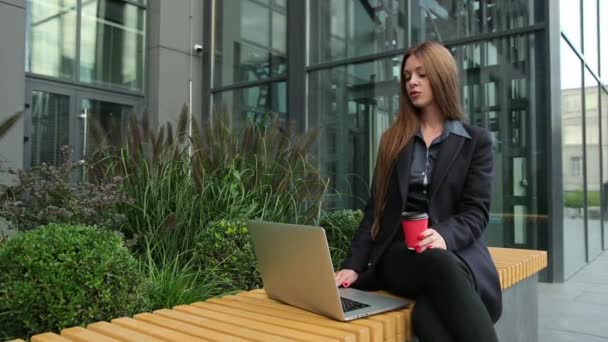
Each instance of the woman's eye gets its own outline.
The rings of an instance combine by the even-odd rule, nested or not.
[[[419,77],[426,77],[426,74],[420,74]]]

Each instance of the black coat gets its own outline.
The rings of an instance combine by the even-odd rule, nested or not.
[[[497,321],[502,312],[502,295],[497,271],[483,239],[483,232],[488,224],[493,163],[492,139],[487,130],[463,124],[471,139],[450,133],[442,143],[433,170],[429,194],[429,209],[430,225],[441,234],[447,244],[447,248],[467,263],[475,276],[478,292],[490,315],[493,322]],[[371,290],[380,288],[373,273],[378,262],[400,227],[400,215],[404,207],[408,192],[408,183],[413,145],[409,143],[400,154],[389,182],[381,232],[375,240],[371,238],[371,227],[373,220],[373,192],[365,208],[365,215],[353,239],[350,252],[341,267],[356,270],[360,276],[354,287]]]

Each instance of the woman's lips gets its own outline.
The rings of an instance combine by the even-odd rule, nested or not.
[[[411,98],[419,96],[421,93],[417,91],[412,91],[414,92],[410,92],[410,97],[413,97]]]

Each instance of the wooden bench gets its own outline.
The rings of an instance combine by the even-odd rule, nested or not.
[[[87,328],[79,327],[63,329],[60,334],[48,333],[33,336],[31,342],[70,341],[224,341],[288,341],[292,340],[313,341],[410,341],[412,333],[411,324],[411,306],[401,310],[376,315],[346,323],[338,322],[310,312],[276,302],[266,297],[263,289],[260,289],[195,303],[136,315],[132,318],[124,317],[115,319],[110,322],[100,322],[89,324]],[[537,273],[547,265],[547,254],[543,251],[497,248],[489,248],[498,271],[504,298],[511,289],[526,281],[533,283],[532,290],[536,291]],[[507,297],[503,318],[512,314],[516,316],[507,319],[527,319],[509,308],[510,303]],[[502,319],[497,324],[497,333],[501,334],[500,326]],[[533,306],[537,309],[537,303],[524,303]],[[519,293],[514,293],[515,298],[521,297]],[[511,337],[513,332],[509,331]]]

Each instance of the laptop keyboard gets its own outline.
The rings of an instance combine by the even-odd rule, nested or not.
[[[343,311],[347,312],[371,306],[366,304],[352,300],[346,298],[340,297]]]

